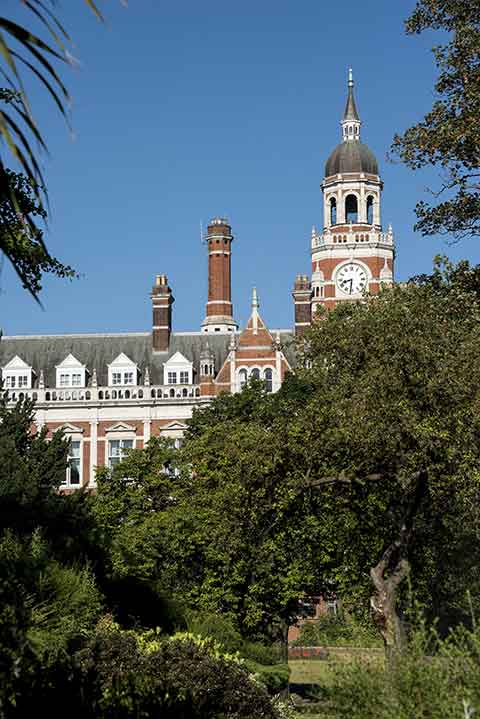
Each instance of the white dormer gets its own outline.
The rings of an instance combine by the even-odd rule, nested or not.
[[[32,389],[33,373],[33,369],[17,355],[2,368],[2,378],[5,389]]]
[[[112,363],[108,364],[108,382],[109,386],[122,386],[137,385],[139,370],[137,365],[127,356],[123,353],[120,353]]]
[[[72,354],[68,354],[66,358],[58,365],[56,367],[56,388],[84,388],[86,385],[86,366],[80,363]]]
[[[178,350],[164,365],[164,384],[175,385],[180,385],[193,384],[193,363],[186,359]]]

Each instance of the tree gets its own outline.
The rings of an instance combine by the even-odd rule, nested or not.
[[[480,360],[477,349],[480,333],[480,309],[477,292],[466,291],[465,274],[446,269],[441,282],[437,271],[436,281],[385,290],[363,303],[344,304],[315,324],[309,335],[304,357],[313,367],[304,371],[316,389],[302,417],[305,458],[298,462],[309,468],[310,481],[338,507],[335,540],[343,557],[343,569],[337,573],[337,582],[345,591],[357,585],[367,591],[369,574],[374,587],[370,600],[376,621],[389,651],[401,642],[401,625],[396,605],[403,580],[409,575],[414,596],[424,601],[430,614],[447,613],[466,605],[465,589],[478,590],[477,559],[474,549],[480,518],[476,507],[480,481],[479,414]]]
[[[432,204],[421,201],[416,206],[417,222],[414,228],[424,235],[451,234],[456,239],[477,236],[480,232],[480,146],[477,129],[480,106],[480,0],[419,0],[405,25],[407,34],[418,34],[429,29],[443,31],[449,34],[449,42],[436,46],[433,51],[440,73],[434,87],[438,98],[422,121],[411,127],[402,135],[396,135],[391,148],[393,154],[414,170],[429,165],[440,167],[442,174],[442,181],[439,189],[433,193],[435,200]]]
[[[208,420],[199,432],[203,411],[193,418],[194,431],[188,431],[182,451],[183,471],[175,491],[176,502],[166,514],[166,527],[172,551],[166,553],[169,587],[189,605],[215,613],[222,612],[230,616],[244,637],[263,638],[286,641],[288,629],[298,615],[300,598],[318,590],[330,560],[329,544],[325,543],[316,492],[305,486],[303,475],[296,465],[296,453],[290,450],[295,441],[294,417],[287,413],[280,397],[274,398],[261,392],[261,388],[253,384],[234,396],[216,398],[204,413]],[[245,410],[249,403],[251,408],[250,416]]]

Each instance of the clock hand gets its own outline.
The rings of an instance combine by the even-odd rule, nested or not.
[[[353,278],[352,278],[348,280],[349,285],[350,283],[350,288],[349,293],[352,294],[353,288]]]

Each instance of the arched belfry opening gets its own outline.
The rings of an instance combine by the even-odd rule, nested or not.
[[[366,209],[366,219],[368,224],[372,225],[374,222],[374,200],[373,196],[369,195],[367,198]]]
[[[330,224],[333,225],[337,224],[337,203],[336,198],[331,198],[330,201]]]
[[[358,222],[358,201],[356,196],[350,193],[345,199],[345,218],[347,223],[352,223],[354,224]]]

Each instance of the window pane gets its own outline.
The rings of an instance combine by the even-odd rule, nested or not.
[[[72,458],[76,458],[80,457],[80,441],[72,441],[70,447],[70,457]]]
[[[112,384],[115,385],[120,385],[121,383],[121,373],[117,372],[113,372],[112,375]]]
[[[72,377],[72,386],[80,386],[81,384],[81,374],[73,374]]]
[[[121,441],[122,445],[122,448],[129,448],[127,449],[133,448],[133,440],[127,439],[125,439]]]
[[[257,379],[261,378],[260,377],[260,374],[259,369],[255,368],[251,371],[251,377]]]
[[[168,372],[168,384],[176,384],[177,382],[177,373],[175,372]]]
[[[133,384],[133,372],[125,372],[124,375],[124,384]]]
[[[180,374],[180,383],[183,384],[188,384],[188,372],[184,371],[181,371]]]
[[[116,456],[118,457],[120,453],[120,441],[118,440],[110,440],[109,443],[109,454],[112,456]]]
[[[70,462],[70,485],[80,485],[80,459],[71,459]]]

